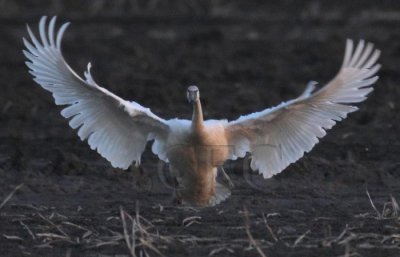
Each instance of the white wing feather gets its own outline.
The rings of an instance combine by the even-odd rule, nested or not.
[[[310,83],[302,95],[295,99],[266,110],[248,115],[228,123],[226,130],[232,150],[232,159],[245,156],[248,151],[252,154],[251,168],[260,172],[266,179],[280,172],[290,164],[296,161],[313,148],[326,133],[325,130],[329,129],[342,119],[346,118],[347,114],[355,111],[359,108],[347,104],[364,101],[369,93],[373,90],[372,85],[377,81],[378,77],[374,76],[380,68],[380,64],[376,64],[380,54],[380,50],[374,50],[373,45],[369,43],[365,46],[364,40],[360,42],[353,52],[353,41],[347,40],[345,55],[342,67],[334,79],[321,89],[312,94],[315,82]]]
[[[69,23],[63,24],[54,37],[56,17],[52,18],[47,27],[46,22],[46,17],[42,17],[39,24],[39,30],[40,40],[37,39],[28,26],[28,30],[32,43],[23,38],[27,50],[22,51],[28,59],[26,63],[36,82],[45,89],[51,92],[57,105],[69,105],[60,112],[66,118],[71,118],[69,124],[73,129],[77,129],[81,140],[87,139],[91,149],[96,150],[115,167],[126,169],[134,162],[139,165],[142,153],[148,140],[156,138],[160,141],[169,129],[165,121],[156,116],[148,109],[134,102],[125,101],[112,93],[96,84],[90,74],[90,62],[85,73],[86,81],[80,78],[69,66],[64,59],[61,52],[61,42],[63,35]]]

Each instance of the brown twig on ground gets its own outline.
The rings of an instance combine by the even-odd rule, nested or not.
[[[6,197],[0,205],[0,209],[2,209],[6,204],[14,195],[24,184],[23,183],[15,187],[13,191]]]
[[[248,211],[246,207],[244,207],[243,212],[244,216],[245,226],[246,233],[249,239],[250,244],[255,248],[261,257],[267,257],[265,253],[262,250],[254,238],[251,233],[250,228],[249,216]]]

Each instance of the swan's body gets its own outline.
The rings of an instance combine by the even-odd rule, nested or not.
[[[154,140],[152,150],[160,159],[170,163],[170,172],[178,181],[177,195],[182,201],[195,205],[204,206],[217,204],[230,195],[229,189],[216,182],[217,169],[227,160],[243,157],[248,153],[252,155],[251,168],[260,172],[266,179],[278,173],[300,158],[314,146],[336,122],[343,119],[358,108],[347,104],[360,102],[366,99],[366,95],[374,89],[370,86],[378,79],[375,75],[381,66],[376,64],[380,51],[374,49],[372,44],[365,45],[362,40],[353,52],[353,41],[348,40],[343,65],[334,79],[322,88],[314,92],[314,83],[310,83],[302,95],[295,99],[266,110],[241,117],[235,121],[217,120],[204,121],[199,92],[197,86],[189,86],[187,93],[188,100],[193,106],[192,120],[164,120],[135,102],[129,102],[122,99],[96,84],[90,73],[90,64],[85,75],[86,80],[81,79],[66,63],[61,53],[61,40],[68,23],[64,24],[54,35],[55,17],[50,22],[47,30],[45,16],[39,23],[40,42],[28,28],[33,44],[24,39],[27,50],[23,52],[29,60],[27,64],[36,82],[53,94],[56,104],[68,106],[60,113],[66,118],[71,118],[69,123],[71,127],[78,130],[79,137],[83,140],[87,139],[91,148],[97,151],[115,167],[126,169],[134,162],[139,166],[142,153],[149,140]]]
[[[217,168],[223,164],[229,157],[228,142],[226,136],[224,123],[220,121],[204,121],[202,130],[194,129],[191,123],[183,120],[177,120],[172,122],[179,126],[174,129],[175,124],[171,124],[171,133],[166,142],[166,156],[170,163],[170,173],[176,178],[179,185],[177,192],[179,197],[186,202],[198,205],[206,205],[218,203],[230,194],[229,190],[216,182]],[[215,194],[217,189],[218,195]]]

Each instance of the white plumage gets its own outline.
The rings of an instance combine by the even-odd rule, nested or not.
[[[305,152],[309,152],[319,140],[326,134],[325,130],[329,129],[339,121],[347,117],[347,114],[355,111],[359,108],[346,104],[362,102],[373,89],[371,85],[377,81],[378,77],[374,76],[381,67],[376,62],[380,54],[380,50],[374,50],[371,56],[373,45],[368,43],[366,47],[364,41],[360,41],[353,53],[353,41],[348,40],[343,64],[339,72],[331,82],[313,94],[315,82],[310,82],[303,94],[295,99],[266,110],[241,117],[237,120],[229,123],[227,129],[232,138],[231,142],[234,146],[233,154],[242,158],[248,152],[252,152],[251,168],[263,174],[264,178],[268,178],[280,172],[290,164],[296,161],[303,156]]]
[[[61,52],[61,39],[69,23],[64,23],[54,38],[55,17],[50,22],[46,29],[46,20],[44,16],[39,23],[40,43],[28,27],[28,31],[34,45],[23,39],[28,51],[24,51],[25,56],[30,60],[26,63],[35,81],[45,89],[51,92],[57,105],[69,105],[60,112],[66,118],[70,118],[69,124],[73,129],[77,129],[81,140],[87,139],[91,149],[96,150],[115,167],[126,169],[135,161],[139,165],[141,155],[148,140],[154,134],[163,134],[169,130],[165,120],[159,118],[149,110],[134,102],[129,102],[122,99],[96,84],[90,74],[90,63],[85,74],[86,80],[81,79],[66,63]]]
[[[51,92],[57,105],[68,105],[60,113],[69,120],[69,125],[76,130],[81,140],[88,139],[89,146],[98,152],[115,167],[126,169],[134,162],[138,165],[148,140],[154,140],[152,150],[160,159],[170,163],[171,174],[176,177],[178,184],[177,197],[186,202],[199,206],[214,205],[228,197],[230,193],[229,189],[215,181],[217,170],[227,159],[236,159],[250,153],[252,158],[251,169],[259,171],[266,179],[278,173],[310,151],[319,140],[336,122],[346,118],[348,113],[354,112],[358,108],[348,104],[362,102],[373,89],[371,85],[379,78],[375,75],[381,66],[377,62],[380,52],[374,48],[372,44],[361,41],[354,50],[352,40],[347,40],[345,55],[342,67],[332,81],[314,93],[315,82],[310,82],[303,94],[295,99],[266,110],[241,117],[235,121],[213,120],[203,121],[203,117],[198,88],[194,86],[188,87],[188,99],[193,105],[193,117],[191,121],[178,119],[166,120],[160,118],[138,103],[124,100],[98,85],[93,79],[90,73],[90,62],[82,80],[66,63],[61,52],[61,40],[69,23],[63,24],[59,30],[55,30],[55,17],[47,24],[45,16],[39,22],[39,40],[28,27],[31,43],[24,38],[26,62],[35,81],[45,89]]]

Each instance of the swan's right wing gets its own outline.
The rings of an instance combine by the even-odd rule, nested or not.
[[[55,16],[46,27],[46,17],[42,17],[39,24],[40,42],[28,27],[31,43],[24,38],[24,43],[27,49],[23,51],[28,60],[26,63],[36,82],[45,89],[51,92],[57,105],[69,105],[60,112],[66,118],[71,119],[69,124],[73,129],[77,129],[81,140],[88,139],[88,143],[93,150],[95,150],[110,162],[115,167],[126,169],[134,162],[139,163],[147,141],[151,139],[162,140],[169,131],[166,121],[156,116],[148,109],[143,107],[137,103],[124,100],[96,84],[90,74],[90,65],[85,73],[86,81],[79,77],[70,67],[63,58],[61,51],[61,42],[63,34],[69,23],[63,24],[55,37]]]
[[[379,79],[375,75],[381,66],[376,62],[380,54],[380,50],[374,50],[372,43],[365,45],[364,41],[360,41],[353,53],[353,42],[348,40],[343,64],[339,72],[334,79],[318,91],[314,92],[314,84],[310,83],[302,95],[295,99],[266,110],[241,117],[237,120],[228,123],[226,130],[232,150],[232,157],[242,157],[249,151],[252,157],[251,168],[260,172],[266,178],[278,173],[303,156],[305,152],[309,152],[319,140],[326,134],[325,130],[329,129],[342,119],[346,118],[347,114],[356,111],[357,107],[351,105],[365,100],[367,95],[373,90],[372,85]]]

